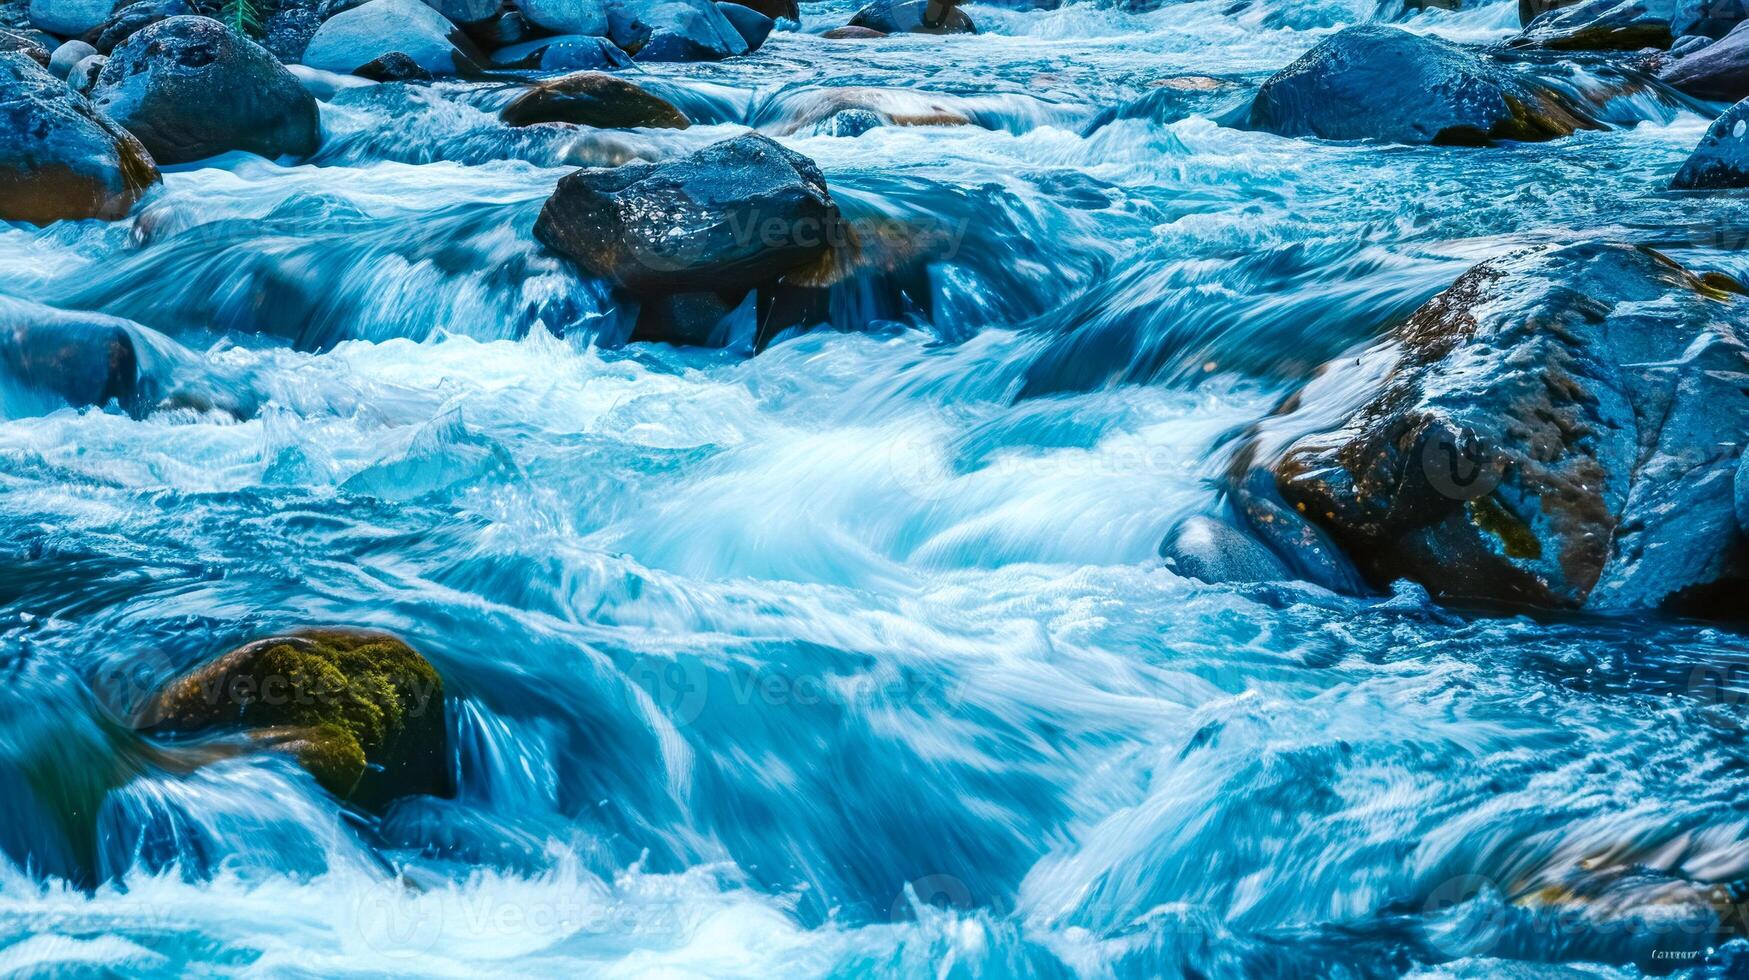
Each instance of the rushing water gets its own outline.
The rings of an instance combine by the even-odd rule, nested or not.
[[[253,970],[275,975],[421,974],[1490,975],[1556,960],[1627,975],[1715,945],[1705,920],[1749,873],[1749,753],[1735,681],[1749,663],[1737,633],[1676,620],[1479,617],[1434,607],[1418,589],[1356,600],[1302,585],[1208,586],[1173,575],[1154,552],[1175,521],[1212,509],[1230,432],[1266,412],[1320,363],[1372,337],[1478,260],[1520,242],[1600,236],[1649,242],[1703,267],[1747,272],[1745,199],[1680,197],[1661,190],[1709,121],[1705,108],[1648,90],[1603,107],[1615,127],[1545,144],[1479,149],[1312,144],[1220,125],[1256,84],[1338,26],[1377,18],[1373,0],[1214,0],[1137,13],[1080,4],[1041,13],[968,6],[983,35],[834,43],[783,31],[749,59],[636,70],[702,124],[685,131],[508,131],[492,115],[513,93],[491,83],[349,89],[323,106],[326,147],[302,167],[237,155],[173,170],[132,221],[0,230],[0,291],[130,317],[155,330],[149,359],[170,405],[139,418],[2,394],[0,493],[0,844],[32,861],[0,865],[0,972]],[[834,306],[834,329],[784,339],[761,354],[626,345],[609,296],[536,246],[530,230],[542,200],[570,167],[680,155],[752,125],[819,162],[845,212],[950,243],[897,308],[888,284]],[[157,684],[241,640],[304,623],[369,624],[407,636],[447,677],[458,798],[402,801],[379,822],[346,812],[286,760],[259,755],[189,770],[166,764],[120,723]],[[900,111],[954,111],[973,125],[886,128],[847,138],[820,121],[821,89],[849,87]],[[1516,29],[1516,4],[1494,2],[1405,24],[1478,44]],[[852,5],[805,4],[807,30],[843,23]],[[89,828],[96,853],[71,853],[46,827]],[[1541,65],[1583,91],[1600,68]]]

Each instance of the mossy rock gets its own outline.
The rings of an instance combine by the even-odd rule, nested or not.
[[[168,684],[150,700],[136,719],[142,730],[159,735],[183,735],[240,730],[261,747],[290,754],[331,793],[374,810],[398,796],[450,794],[442,679],[428,661],[401,640],[385,633],[345,629],[310,629],[251,642]]]

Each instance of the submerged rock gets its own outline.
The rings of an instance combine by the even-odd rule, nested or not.
[[[1749,96],[1749,21],[1734,29],[1723,39],[1687,54],[1661,68],[1659,78],[1682,92],[1699,98],[1720,101],[1735,101]]]
[[[114,49],[91,94],[96,105],[140,139],[161,163],[190,162],[237,149],[272,158],[284,155],[307,156],[319,148],[320,134],[317,103],[290,72],[263,48],[219,22],[204,17],[173,17],[147,26]]]
[[[876,0],[858,11],[850,20],[848,26],[869,29],[887,34],[906,33],[947,34],[978,33],[971,19],[953,3],[939,0]]]
[[[336,14],[322,24],[303,51],[303,63],[313,68],[340,73],[350,73],[393,52],[402,53],[435,77],[475,72],[483,58],[470,40],[437,11],[418,0],[371,0]]]
[[[1734,105],[1714,121],[1696,148],[1672,180],[1671,188],[1678,190],[1727,189],[1749,187],[1749,99]]]
[[[100,218],[110,220],[123,217],[150,186],[159,182],[158,169],[144,145],[35,62],[20,56],[0,56],[0,220],[45,224],[64,219]]]
[[[540,123],[566,123],[602,128],[687,128],[691,121],[674,105],[634,84],[599,72],[581,72],[538,84],[520,96],[502,111],[501,118],[510,125],[523,126]]]
[[[748,53],[748,43],[711,0],[614,0],[609,9],[609,32],[613,42],[642,62],[669,62],[712,61]]]
[[[1541,141],[1599,126],[1550,87],[1514,72],[1491,58],[1436,38],[1422,37],[1396,28],[1367,26],[1346,29],[1326,39],[1262,84],[1250,112],[1250,126],[1285,136],[1345,140],[1379,140],[1399,143],[1480,145],[1499,140]]]
[[[1182,576],[1210,583],[1240,583],[1278,581],[1292,577],[1287,568],[1271,551],[1227,522],[1203,516],[1188,519],[1177,526],[1161,544],[1160,553],[1169,567]]]
[[[666,293],[746,289],[823,258],[840,232],[840,216],[820,173],[811,161],[762,136],[750,134],[714,144],[680,160],[658,163],[634,163],[611,169],[584,169],[563,178],[542,211],[534,231],[541,240],[591,273],[636,293]]]
[[[847,25],[824,32],[820,36],[825,39],[838,40],[853,40],[883,38],[889,36],[886,32],[864,27]]]
[[[405,643],[386,633],[347,629],[310,629],[251,642],[165,685],[135,715],[136,728],[159,737],[241,732],[263,748],[290,754],[330,792],[366,808],[379,809],[398,796],[450,794],[443,682],[431,664]]]
[[[96,313],[70,312],[20,300],[0,298],[0,368],[13,383],[31,391],[54,395],[73,407],[102,406],[114,401],[126,408],[135,407],[140,386],[139,359],[135,344],[135,325],[125,320]]]
[[[1739,286],[1720,275],[1695,276],[1656,252],[1627,245],[1591,244],[1527,249],[1475,267],[1364,355],[1335,361],[1252,433],[1234,464],[1235,484],[1275,492],[1287,506],[1267,517],[1273,533],[1329,535],[1374,584],[1413,579],[1438,597],[1560,608],[1612,609],[1656,607],[1691,590],[1738,578],[1742,544],[1733,509],[1733,482],[1749,421],[1749,351],[1734,325],[1746,310]]]

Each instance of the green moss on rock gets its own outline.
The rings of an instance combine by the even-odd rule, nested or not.
[[[239,729],[263,747],[290,754],[329,791],[367,807],[378,807],[401,795],[422,794],[446,795],[449,791],[442,680],[430,663],[401,640],[384,633],[344,629],[308,629],[247,644],[165,686],[141,712],[141,727],[158,734],[188,734]]]

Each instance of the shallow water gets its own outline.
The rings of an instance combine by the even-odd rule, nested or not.
[[[1334,27],[1377,17],[1371,0],[1221,2],[1132,13],[1081,4],[1046,13],[968,6],[983,35],[837,43],[783,31],[749,59],[635,70],[702,124],[682,132],[507,131],[492,117],[511,89],[455,84],[353,90],[323,106],[326,148],[302,167],[237,156],[173,170],[132,222],[0,230],[0,292],[130,317],[161,333],[150,359],[176,405],[135,418],[0,393],[0,526],[10,573],[0,579],[0,850],[32,859],[0,866],[0,972],[165,974],[214,969],[280,974],[1199,975],[1482,976],[1572,962],[1592,976],[1736,959],[1711,945],[1712,885],[1749,879],[1741,636],[1681,620],[1478,617],[1433,606],[1416,588],[1359,600],[1304,585],[1212,586],[1177,577],[1153,556],[1167,529],[1211,509],[1232,432],[1268,411],[1323,361],[1365,342],[1479,260],[1517,243],[1602,236],[1653,243],[1694,267],[1744,272],[1745,199],[1662,191],[1708,122],[1707,108],[1649,91],[1606,107],[1622,125],[1546,144],[1483,149],[1324,145],[1222,127],[1222,113]],[[575,166],[681,155],[752,125],[817,160],[846,212],[951,243],[920,279],[837,304],[833,329],[784,338],[759,355],[628,344],[610,297],[536,246],[529,229],[554,181]],[[306,622],[390,628],[430,656],[451,690],[456,800],[404,800],[377,822],[344,811],[287,761],[259,756],[174,772],[121,723],[159,683],[242,640]],[[883,128],[850,139],[821,131],[816,90],[849,86],[902,108],[922,92],[972,125]],[[1410,17],[1403,26],[1480,44],[1515,29],[1514,4]],[[72,820],[101,844],[79,855],[44,829]],[[807,3],[805,29],[842,24],[854,7]]]

